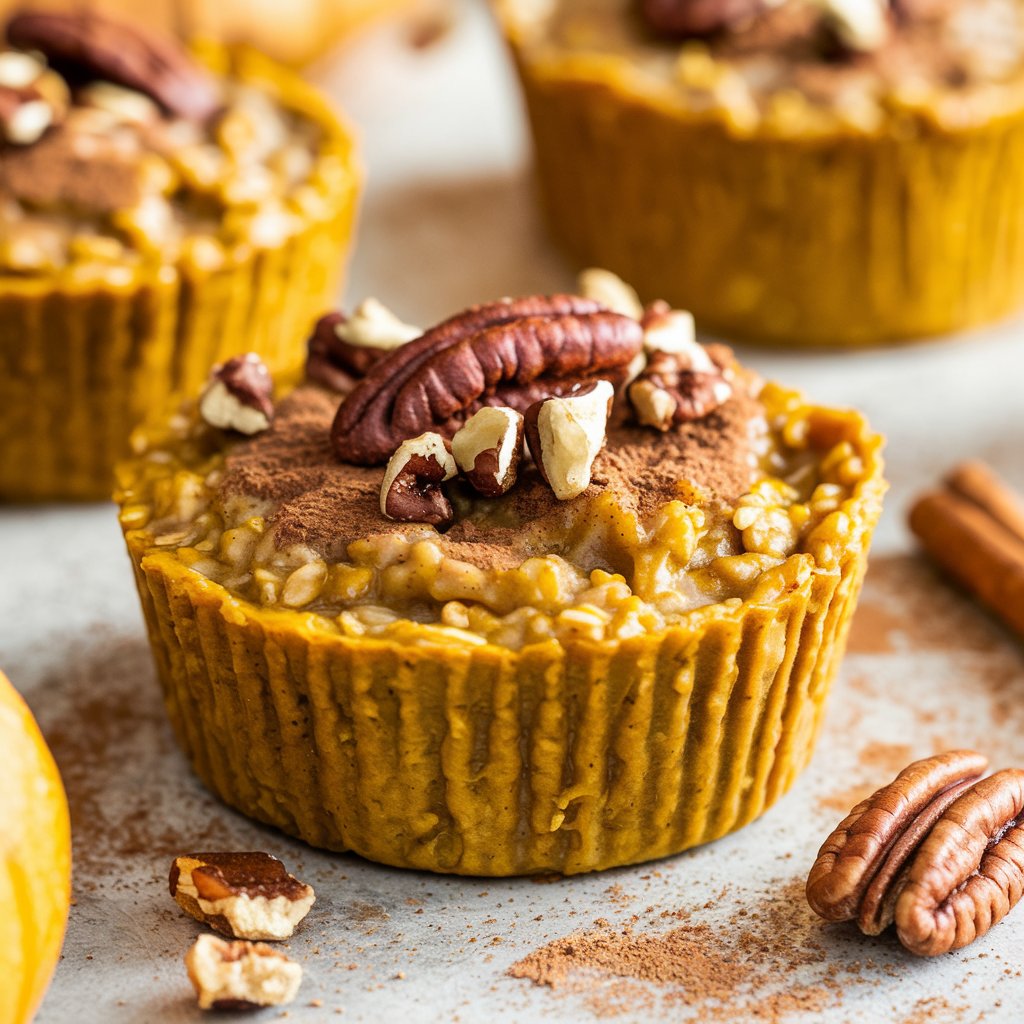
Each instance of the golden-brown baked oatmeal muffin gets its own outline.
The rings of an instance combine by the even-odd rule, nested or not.
[[[581,872],[663,856],[742,827],[784,793],[809,758],[827,692],[840,658],[883,493],[879,439],[858,414],[813,406],[795,392],[760,382],[723,347],[696,344],[690,316],[657,303],[642,310],[620,281],[590,274],[579,295],[506,299],[468,310],[426,332],[401,323],[375,302],[318,322],[304,383],[272,399],[269,375],[253,355],[217,367],[201,398],[135,435],[135,454],[120,470],[121,515],[171,721],[198,775],[229,804],[322,847],[348,849],[388,864],[470,874]]]
[[[252,52],[207,48],[193,57],[177,44],[91,12],[16,14],[6,28],[7,47],[0,50],[0,448],[0,499],[91,498],[109,496],[114,461],[126,452],[129,430],[174,390],[199,388],[211,364],[244,347],[259,352],[276,371],[298,370],[309,325],[334,293],[347,244],[358,184],[349,137],[324,101],[296,78]]]
[[[1024,302],[1024,184],[1013,168],[1024,153],[1024,9],[1019,0],[652,0],[495,0],[524,88],[532,128],[543,209],[554,236],[578,265],[603,264],[632,281],[646,298],[660,296],[692,310],[704,327],[731,335],[785,345],[853,346],[937,334],[998,318]]]

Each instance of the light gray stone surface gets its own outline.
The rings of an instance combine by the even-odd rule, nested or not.
[[[865,354],[800,356],[744,350],[743,359],[823,401],[859,406],[889,435],[891,494],[851,646],[831,701],[823,737],[810,768],[781,803],[738,835],[658,864],[553,882],[442,878],[381,868],[349,856],[323,855],[223,809],[192,777],[163,718],[127,561],[111,506],[6,508],[0,511],[0,663],[25,693],[55,748],[71,798],[75,829],[75,900],[64,955],[38,1021],[46,1024],[198,1021],[181,958],[199,928],[169,900],[165,878],[174,853],[202,847],[270,849],[319,893],[316,905],[290,947],[307,972],[289,1020],[520,1022],[593,1020],[601,996],[619,1005],[614,1019],[830,1022],[1013,1022],[1021,1020],[1024,910],[967,950],[931,962],[912,959],[890,937],[868,940],[845,928],[825,928],[809,913],[798,891],[819,844],[846,809],[912,758],[953,746],[978,746],[999,766],[1024,762],[1020,725],[1024,669],[1022,648],[944,583],[917,557],[904,525],[907,500],[960,457],[979,455],[1024,487],[1023,327],[1018,321],[960,339]],[[450,35],[430,49],[411,52],[397,28],[378,32],[319,78],[361,122],[371,182],[347,295],[375,294],[412,322],[428,323],[471,301],[571,285],[567,270],[545,243],[530,202],[525,136],[510,70],[482,7],[467,3]],[[602,919],[658,932],[681,925],[663,912],[687,914],[712,956],[723,957],[738,940],[753,969],[751,986],[738,985],[718,1012],[677,988],[633,987],[594,980],[555,993],[504,976],[507,967],[536,946]]]

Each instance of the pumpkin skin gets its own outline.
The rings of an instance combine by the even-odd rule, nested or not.
[[[67,800],[57,767],[29,708],[0,671],[0,748],[3,752],[3,770],[0,774],[0,1024],[26,1024],[31,1020],[43,996],[60,953],[70,903],[71,859],[70,823]]]

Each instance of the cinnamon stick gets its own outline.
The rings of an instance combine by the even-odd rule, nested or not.
[[[1024,501],[997,476],[988,465],[978,461],[969,461],[954,467],[947,476],[945,482],[950,489],[976,504],[1017,537],[1024,541]]]
[[[1024,639],[1024,503],[985,466],[978,462],[956,467],[947,478],[945,488],[924,494],[912,507],[909,519],[911,528],[932,558],[955,580]]]

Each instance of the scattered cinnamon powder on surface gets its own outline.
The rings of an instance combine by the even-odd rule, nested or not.
[[[839,1003],[841,995],[852,985],[860,983],[863,965],[857,960],[830,965],[820,938],[821,926],[806,904],[803,877],[780,882],[771,895],[735,916],[728,928],[689,920],[666,931],[639,931],[635,914],[627,925],[577,932],[555,940],[527,955],[509,969],[510,976],[580,997],[594,1015],[604,1018],[642,1011],[696,1011],[695,1019],[716,1024],[740,1019],[777,1024],[793,1014],[819,1012]],[[688,912],[662,912],[661,918],[687,918]]]
[[[126,637],[97,631],[88,643],[71,646],[61,668],[47,675],[36,692],[47,696],[39,705],[39,720],[60,769],[70,805],[76,885],[122,874],[118,864],[143,860],[162,866],[185,845],[194,848],[230,848],[231,815],[193,779],[186,777],[169,786],[163,776],[168,759],[177,762],[183,758],[173,738],[155,678],[150,651],[144,637]],[[203,825],[182,836],[180,826],[187,809]]]
[[[885,654],[894,652],[987,650],[1007,637],[1006,632],[968,599],[942,579],[938,573],[922,556],[899,555],[871,559],[864,589],[851,625],[848,647],[850,654]]]
[[[860,764],[871,771],[872,775],[879,778],[875,790],[888,782],[918,756],[910,745],[902,743],[887,743],[872,739],[857,753]]]

